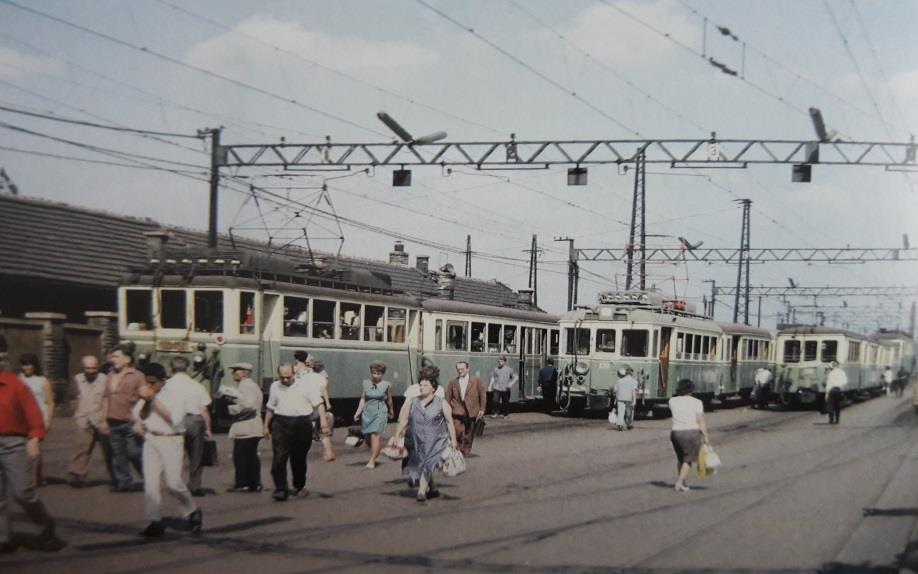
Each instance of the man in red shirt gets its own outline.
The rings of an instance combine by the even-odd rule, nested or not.
[[[9,499],[17,502],[23,509],[30,520],[42,528],[40,536],[21,542],[27,548],[44,551],[57,551],[67,545],[55,535],[55,524],[32,487],[29,469],[30,463],[40,456],[39,441],[46,435],[42,414],[30,390],[9,368],[6,356],[6,341],[0,336],[0,554],[14,552],[20,543],[12,537],[7,507]]]

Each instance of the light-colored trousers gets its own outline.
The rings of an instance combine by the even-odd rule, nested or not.
[[[15,501],[21,506],[33,523],[41,525],[43,534],[54,534],[54,522],[48,514],[31,483],[31,479],[25,446],[27,441],[25,437],[19,436],[0,436],[0,543],[10,542],[11,536],[8,505],[10,501]]]
[[[632,426],[633,422],[634,403],[631,401],[617,401],[616,411],[617,415],[617,426],[628,427]]]
[[[182,480],[182,473],[184,454],[184,435],[158,436],[148,433],[144,435],[143,456],[143,465],[145,508],[145,517],[151,521],[160,521],[162,517],[161,510],[162,500],[161,481],[164,475],[167,489],[180,502],[182,515],[186,517],[196,510],[196,506],[187,487]]]

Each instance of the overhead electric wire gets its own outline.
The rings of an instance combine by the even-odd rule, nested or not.
[[[636,91],[650,101],[666,110],[681,120],[704,132],[711,131],[688,118],[672,107],[658,99],[651,93],[643,89],[603,61],[597,58],[552,26],[522,6],[515,0],[506,0],[518,10],[554,34],[560,39],[573,47],[587,58],[630,88]]]
[[[232,27],[200,14],[191,11],[184,7],[178,6],[166,0],[156,0],[160,3],[189,16],[207,23],[217,28],[243,37],[320,69],[390,96],[437,113],[449,118],[498,134],[510,132],[502,132],[490,126],[473,121],[450,112],[420,101],[413,97],[406,96],[367,81],[342,71],[309,59],[298,53],[278,46],[255,36]]]
[[[18,114],[71,124],[115,131],[158,136],[197,139],[202,139],[203,135],[197,134],[193,135],[149,130],[136,128],[131,128],[112,125],[107,125],[70,118],[66,118],[53,115],[37,113],[14,108],[8,106],[0,105],[0,110]]]
[[[157,51],[110,35],[27,6],[23,6],[11,0],[0,0],[4,4],[111,42],[152,56],[175,65],[191,70],[267,97],[287,103],[322,116],[377,135],[388,137],[388,135],[378,130],[354,122],[291,98],[286,97],[257,86],[182,61]]]
[[[449,22],[471,34],[510,60],[559,90],[573,98],[620,127],[639,137],[644,137],[641,133],[619,120],[576,92],[550,77],[478,32],[474,28],[467,26],[441,10],[429,4],[424,0],[415,1]]]
[[[80,162],[126,168],[160,171],[164,169],[157,166],[147,166],[136,164],[130,164],[70,156],[11,147],[0,145],[0,150],[11,152],[63,160]],[[193,174],[207,176],[207,172],[197,172],[178,170],[166,170],[172,173]],[[201,179],[201,181],[209,181],[206,179]]]

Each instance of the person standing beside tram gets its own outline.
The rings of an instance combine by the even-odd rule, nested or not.
[[[625,427],[630,431],[633,427],[634,408],[637,398],[638,381],[633,376],[633,370],[629,367],[623,367],[618,370],[619,379],[616,383],[615,388],[617,420],[617,430],[622,431]]]
[[[755,400],[754,407],[760,409],[766,409],[770,398],[773,376],[771,370],[767,367],[760,367],[756,372],[754,381],[755,387],[754,386]]]
[[[261,466],[257,450],[259,442],[262,438],[262,424],[261,410],[263,399],[263,391],[250,377],[254,368],[252,364],[247,362],[239,362],[230,366],[233,378],[237,385],[239,396],[235,403],[228,407],[228,413],[236,418],[229,430],[228,436],[233,442],[233,459],[235,474],[234,485],[227,491],[232,492],[258,492],[262,491],[261,474]]]
[[[886,366],[881,376],[884,392],[887,396],[891,396],[893,390],[893,386],[894,378],[893,372],[890,366]]]
[[[554,365],[554,359],[548,356],[545,366],[539,371],[538,382],[542,398],[543,408],[544,412],[551,414],[557,407],[557,390],[558,372]]]
[[[828,373],[826,381],[826,391],[824,399],[827,413],[829,417],[829,424],[839,424],[841,405],[843,390],[847,387],[848,381],[846,373],[839,365],[837,361],[832,361],[830,370]]]
[[[456,365],[457,377],[448,383],[446,394],[452,415],[452,422],[454,426],[460,452],[467,457],[471,452],[475,436],[475,430],[476,422],[484,416],[487,397],[484,383],[478,377],[471,377],[469,373],[469,365],[467,361],[458,361]]]
[[[202,488],[204,447],[205,440],[213,440],[211,419],[209,408],[212,401],[203,385],[188,375],[189,362],[186,358],[178,356],[172,359],[170,363],[172,377],[168,379],[167,384],[181,389],[181,395],[187,399],[182,411],[184,434],[184,446],[188,459],[189,476],[187,485],[193,496],[200,497],[206,495]]]
[[[512,368],[507,365],[507,356],[501,356],[498,360],[498,366],[494,368],[491,374],[489,388],[491,392],[491,403],[493,404],[491,418],[497,418],[498,416],[502,418],[509,416],[509,411],[511,392],[512,387],[518,382],[518,375]]]

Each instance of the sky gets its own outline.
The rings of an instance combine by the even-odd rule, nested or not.
[[[451,141],[553,140],[679,138],[815,139],[807,108],[817,106],[836,137],[851,141],[907,142],[918,126],[918,56],[913,39],[918,19],[918,3],[905,0],[661,0],[657,1],[397,0],[280,1],[186,0],[0,0],[0,165],[23,194],[200,229],[207,229],[209,147],[197,130],[223,126],[223,144],[351,142],[389,142],[395,137],[375,116],[383,109],[415,135],[444,130]],[[463,270],[466,236],[471,235],[473,276],[526,289],[532,235],[539,237],[538,304],[552,313],[566,310],[567,244],[554,239],[569,236],[578,248],[622,248],[627,244],[634,171],[612,166],[590,166],[588,186],[567,187],[566,168],[510,171],[414,167],[412,187],[392,187],[389,167],[367,173],[224,170],[219,205],[220,231],[302,245],[304,233],[314,248],[385,261],[397,235],[409,235],[405,250]],[[746,169],[696,170],[650,164],[646,178],[647,246],[677,248],[680,235],[707,247],[738,248],[741,223],[740,197],[751,199],[751,247],[900,247],[905,233],[918,245],[918,175],[875,167],[815,166],[812,183],[792,183],[788,165],[750,166]],[[918,269],[912,262],[858,264],[765,263],[751,266],[751,285],[845,286],[918,286]],[[735,264],[648,264],[648,285],[700,305],[712,279],[720,286],[736,285]],[[909,299],[859,299],[821,299],[828,322],[863,331],[908,326]],[[592,304],[598,292],[624,287],[625,267],[619,262],[581,262],[580,304]],[[784,306],[778,299],[763,299],[761,325],[771,329]],[[165,134],[112,131],[27,115],[23,112]],[[308,217],[308,207],[317,205],[361,226]],[[719,297],[715,318],[732,319],[732,297]],[[799,301],[797,320],[812,320],[812,301]],[[720,72],[707,57],[738,71],[737,77]]]

